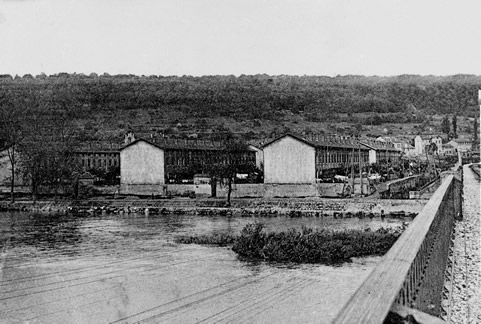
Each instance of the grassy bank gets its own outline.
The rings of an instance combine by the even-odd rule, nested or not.
[[[386,229],[382,228],[375,231],[369,229],[361,230],[348,230],[336,231],[325,229],[316,229],[304,228],[300,231],[294,229],[284,232],[266,232],[263,224],[247,224],[238,236],[226,235],[210,235],[178,238],[177,242],[181,243],[210,244],[223,246],[232,244],[232,248],[238,255],[249,258],[280,262],[336,264],[350,261],[354,257],[358,257],[385,254],[403,232],[404,226],[393,229]]]

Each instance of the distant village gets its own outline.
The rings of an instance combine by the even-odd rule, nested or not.
[[[253,166],[248,171],[236,170],[231,194],[235,197],[339,197],[358,195],[368,195],[376,191],[376,184],[423,173],[435,174],[457,159],[458,153],[465,159],[479,158],[479,151],[468,138],[457,138],[446,141],[439,135],[418,135],[410,140],[387,137],[376,138],[284,133],[262,143],[255,142],[249,143],[235,157],[241,164]],[[137,137],[132,131],[125,135],[123,143],[86,143],[72,153],[80,170],[79,180],[82,185],[97,188],[90,195],[110,193],[115,197],[130,195],[157,197],[175,196],[202,197],[222,197],[228,194],[221,175],[216,175],[211,166],[230,164],[229,157],[226,153],[227,142],[198,139],[182,139],[152,136]],[[0,152],[0,188],[3,193],[9,192],[10,169],[6,154]],[[15,184],[19,192],[28,192],[28,183],[18,176]]]

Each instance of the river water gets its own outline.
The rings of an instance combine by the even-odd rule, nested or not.
[[[340,266],[279,264],[241,260],[228,247],[220,247],[178,244],[174,242],[175,236],[216,233],[238,233],[244,225],[255,221],[264,223],[268,231],[278,231],[300,226],[340,228],[376,228],[401,224],[401,220],[385,218],[382,222],[379,218],[369,219],[298,218],[282,217],[268,218],[174,215],[145,216],[140,214],[83,216],[37,215],[25,213],[0,213],[0,323],[130,323],[137,322],[162,323],[326,323],[331,320],[380,259],[376,257],[361,258]]]

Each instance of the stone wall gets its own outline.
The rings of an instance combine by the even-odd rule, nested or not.
[[[232,207],[247,208],[263,208],[286,209],[302,211],[348,212],[356,213],[360,211],[368,213],[369,212],[380,214],[382,210],[386,213],[398,212],[413,213],[418,213],[424,206],[427,200],[393,200],[385,199],[381,200],[361,198],[335,199],[317,198],[295,199],[289,199],[274,198],[270,199],[234,199],[232,202]]]
[[[350,185],[347,189],[348,184],[340,183],[320,183],[315,185],[318,192],[318,195],[322,197],[339,197],[348,192],[350,193]]]
[[[120,193],[126,195],[153,195],[151,194],[166,196],[167,194],[167,187],[166,185],[158,184],[154,184],[150,185],[146,184],[124,184],[124,183],[120,185]]]
[[[287,198],[320,197],[326,197],[333,198],[340,197],[344,187],[344,183],[295,184],[234,184],[231,198],[276,198],[274,197]],[[184,196],[194,191],[197,197],[211,197],[211,187],[207,184],[179,184],[157,185],[132,185],[122,184],[120,190],[120,194],[133,195],[151,195],[151,194],[167,196]],[[227,186],[223,186],[219,184],[217,186],[217,197],[227,197]],[[360,185],[355,183],[355,194],[360,193]],[[367,184],[363,184],[365,194],[369,189]]]
[[[170,184],[166,185],[166,193],[167,195],[176,196],[187,196],[192,193],[196,191],[196,187],[200,187],[202,185],[186,184]]]
[[[243,214],[247,212],[253,215],[273,214],[284,215],[290,215],[294,213],[299,216],[325,215],[348,214],[354,215],[361,212],[365,215],[372,213],[376,215],[395,213],[401,213],[407,215],[420,213],[427,200],[389,200],[343,199],[302,198],[284,199],[280,198],[260,199],[232,199],[230,208],[225,208],[225,199],[201,199],[188,197],[173,199],[112,199],[104,200],[100,199],[90,200],[39,201],[35,202],[27,201],[18,201],[14,204],[4,201],[0,201],[0,210],[12,210],[54,212],[66,212],[73,209],[85,211],[89,210],[117,212],[144,212],[146,208],[150,209],[154,208],[169,213],[205,214],[205,212],[222,215],[233,214]]]
[[[315,197],[320,196],[315,184],[236,184],[232,193],[233,198],[251,197],[262,198],[286,197],[290,198],[309,197]],[[217,197],[227,197],[227,187],[223,186],[217,186]]]

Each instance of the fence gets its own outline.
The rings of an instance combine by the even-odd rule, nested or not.
[[[462,202],[461,194],[462,190],[462,183],[455,175],[450,174],[445,179],[423,209],[357,291],[339,313],[333,323],[383,323],[391,310],[396,314],[407,313],[413,314],[424,319],[423,323],[430,323],[443,322],[437,316],[442,315],[441,302],[444,276],[455,216],[460,218]]]

